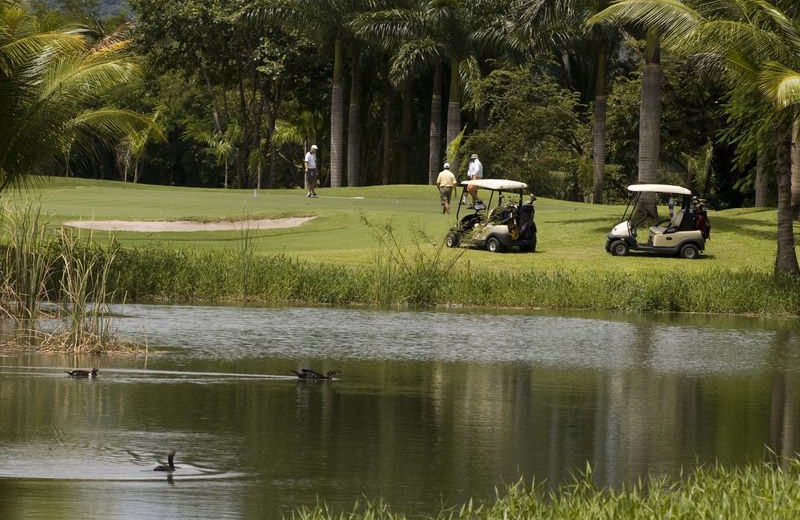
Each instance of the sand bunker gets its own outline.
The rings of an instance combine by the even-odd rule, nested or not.
[[[297,217],[291,218],[206,222],[208,223],[189,221],[120,221],[116,220],[106,221],[69,221],[64,223],[65,226],[76,227],[104,231],[158,232],[184,232],[207,231],[240,231],[244,229],[271,229],[297,227],[315,217]]]

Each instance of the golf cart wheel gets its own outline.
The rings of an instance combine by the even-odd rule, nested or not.
[[[488,251],[493,252],[502,252],[504,248],[500,241],[495,237],[490,237],[486,243],[486,247]]]
[[[459,238],[457,237],[459,236],[454,233],[450,233],[446,236],[445,240],[445,244],[448,248],[452,248],[457,247],[459,243]]]
[[[699,257],[699,250],[697,246],[693,244],[686,244],[681,248],[680,253],[680,257],[688,259],[695,259]]]
[[[610,249],[611,253],[616,256],[627,256],[629,252],[629,246],[622,240],[618,240],[611,244]]]

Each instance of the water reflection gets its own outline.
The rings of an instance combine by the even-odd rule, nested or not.
[[[525,476],[557,484],[590,461],[601,485],[634,480],[648,471],[671,473],[713,460],[736,464],[763,457],[766,445],[786,456],[797,452],[798,386],[800,330],[787,323],[638,317],[634,319],[593,315],[565,316],[460,312],[398,312],[331,309],[127,306],[117,326],[122,334],[147,334],[148,343],[159,351],[158,355],[100,357],[13,355],[0,358],[0,518],[48,518],[70,514],[109,518],[141,518],[143,513],[181,518],[274,517],[323,498],[336,508],[348,508],[360,496],[382,496],[402,511],[435,513],[441,504],[455,505],[471,496],[492,497],[494,486]],[[289,371],[302,367],[340,371],[340,382],[296,381]],[[176,465],[182,468],[169,479],[151,472],[170,449],[177,449]],[[97,380],[75,380],[62,373],[67,367],[100,366]],[[87,511],[86,504],[102,504]]]

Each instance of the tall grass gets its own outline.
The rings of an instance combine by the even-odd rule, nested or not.
[[[433,240],[418,229],[412,235],[412,246],[409,251],[397,236],[390,221],[382,226],[374,225],[362,216],[362,219],[372,231],[375,239],[372,285],[376,303],[384,305],[394,303],[401,294],[403,302],[414,305],[429,305],[436,302],[450,278],[453,268],[463,254],[463,249],[446,249],[442,240]]]
[[[534,270],[511,273],[470,268],[448,253],[428,248],[421,242],[408,250],[394,245],[390,236],[385,236],[387,244],[373,249],[373,265],[354,267],[304,262],[284,254],[252,256],[248,261],[247,299],[266,303],[357,304],[413,306],[454,305],[518,308],[616,310],[639,312],[698,312],[800,317],[800,280],[796,277],[776,277],[770,273],[750,270],[710,270],[703,272],[684,272],[677,270],[661,275],[642,273],[609,272],[598,274],[565,270]],[[174,251],[157,248],[122,248],[118,252],[110,277],[115,289],[135,300],[193,301],[238,300],[242,293],[242,274],[230,267],[241,263],[236,253]]]
[[[60,286],[62,315],[66,318],[66,329],[48,337],[48,347],[73,352],[89,351],[102,352],[107,350],[134,347],[118,340],[113,333],[111,313],[108,308],[114,301],[117,292],[109,288],[109,277],[118,246],[113,242],[106,249],[93,247],[90,237],[88,243],[81,238],[78,232],[62,229],[59,233],[57,244],[61,262],[61,273]]]
[[[732,469],[717,465],[697,469],[688,478],[677,480],[660,477],[650,477],[638,483],[617,490],[597,487],[593,482],[590,469],[576,479],[574,483],[564,485],[553,491],[546,491],[540,486],[528,486],[522,480],[509,486],[492,501],[482,502],[471,500],[458,509],[433,512],[423,517],[452,520],[501,520],[514,519],[580,520],[634,519],[663,520],[704,518],[764,520],[797,518],[800,510],[800,466],[796,460],[789,463],[785,470],[771,462]],[[295,520],[402,520],[411,517],[393,512],[383,501],[359,503],[350,512],[334,514],[326,505],[300,509],[289,517]]]
[[[46,227],[46,219],[39,206],[31,203],[15,207],[3,206],[0,210],[0,219],[2,231],[2,241],[5,245],[2,269],[3,305],[6,315],[16,319],[16,330],[20,340],[27,344],[34,340],[36,323],[40,313],[40,303],[47,298],[47,282],[52,272],[55,256],[50,247],[52,240]]]
[[[39,349],[77,352],[82,351],[135,350],[134,345],[117,339],[112,332],[112,320],[108,308],[117,293],[108,284],[118,246],[113,241],[107,248],[99,247],[90,239],[62,228],[55,234],[46,228],[47,219],[38,205],[30,203],[11,209],[4,207],[0,216],[4,253],[1,258],[3,314],[14,319],[16,336],[14,346],[35,347]],[[55,317],[60,321],[55,331],[44,331],[39,326],[42,302],[60,301]]]
[[[254,265],[255,251],[255,245],[252,236],[252,223],[250,217],[244,221],[240,230],[240,238],[236,252],[236,258],[241,280],[241,299],[246,300],[248,296],[251,274],[251,270]]]

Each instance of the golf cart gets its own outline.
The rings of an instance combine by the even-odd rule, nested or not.
[[[482,179],[470,181],[463,181],[456,217],[456,225],[450,229],[445,239],[446,247],[455,247],[459,246],[485,248],[491,252],[501,252],[516,246],[523,252],[534,252],[536,245],[536,226],[534,222],[534,211],[533,202],[536,198],[531,192],[528,200],[523,203],[523,199],[527,190],[527,184],[517,181],[501,179]],[[471,183],[479,189],[491,191],[487,205],[477,199],[474,205],[467,205],[467,188]],[[462,208],[465,215],[461,218]]]
[[[637,184],[628,186],[628,190],[635,195],[626,208],[621,221],[608,233],[605,247],[608,252],[617,256],[626,256],[631,251],[642,251],[666,254],[678,254],[684,258],[693,259],[698,257],[710,235],[710,226],[705,206],[705,201],[691,196],[691,191],[679,186],[655,184]],[[645,218],[633,223],[634,209],[643,193],[659,193],[681,196],[681,203],[672,216],[659,222],[654,226],[649,227],[647,243],[638,243],[637,238],[637,227]]]

